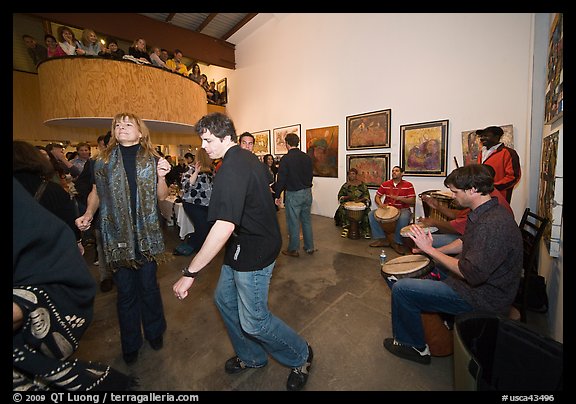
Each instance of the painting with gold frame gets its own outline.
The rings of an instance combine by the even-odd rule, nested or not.
[[[263,155],[271,153],[270,142],[270,130],[262,130],[264,131],[252,132],[251,133],[254,137],[254,144],[253,153],[259,156],[263,156]]]
[[[433,121],[400,126],[400,163],[404,170],[404,175],[419,176],[446,176],[447,164],[447,156],[448,120]]]

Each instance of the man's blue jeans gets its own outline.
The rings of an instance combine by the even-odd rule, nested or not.
[[[215,302],[221,314],[237,356],[249,367],[264,367],[267,363],[269,353],[275,360],[288,367],[293,368],[302,366],[308,359],[308,344],[303,338],[281,320],[272,314],[268,307],[268,297],[269,285],[275,262],[260,270],[247,272],[234,271],[229,265],[223,265],[215,293]]]
[[[411,220],[412,216],[412,212],[410,208],[400,209],[400,215],[397,222],[394,240],[398,245],[403,243],[402,237],[400,234],[401,229],[409,224]],[[372,210],[368,215],[371,231],[372,239],[382,239],[386,238],[386,234],[374,216],[376,210]]]
[[[474,308],[445,283],[441,281],[425,279],[404,278],[399,280],[392,285],[392,318],[393,336],[400,343],[422,349],[426,344],[421,317],[421,312],[436,312],[456,315],[474,310]]]
[[[125,355],[139,350],[143,343],[142,332],[143,328],[145,338],[150,341],[161,337],[166,329],[166,323],[160,290],[156,276],[158,264],[154,261],[149,261],[137,269],[121,267],[113,275],[117,290],[117,308],[119,321],[122,351]],[[101,265],[105,264],[101,260]]]
[[[311,218],[312,195],[311,188],[307,188],[297,191],[285,191],[285,209],[286,219],[289,235],[288,251],[299,251],[300,223],[302,226],[302,231],[305,251],[310,251],[314,250],[314,245]]]

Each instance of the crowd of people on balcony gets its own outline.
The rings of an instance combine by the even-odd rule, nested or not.
[[[145,39],[137,38],[129,48],[127,53],[119,47],[118,41],[114,38],[109,38],[101,40],[93,29],[87,28],[83,29],[81,39],[77,39],[72,29],[66,26],[59,26],[56,37],[49,33],[44,36],[44,44],[39,44],[33,36],[26,34],[21,37],[35,66],[41,62],[50,58],[65,56],[84,56],[99,57],[117,60],[128,60],[140,64],[146,64],[160,68],[179,74],[196,82],[206,91],[207,103],[217,105],[224,105],[227,99],[226,94],[222,94],[217,90],[215,81],[208,82],[207,74],[202,74],[199,64],[194,61],[188,66],[183,62],[183,52],[179,49],[175,49],[171,56],[168,50],[155,46],[147,46]]]

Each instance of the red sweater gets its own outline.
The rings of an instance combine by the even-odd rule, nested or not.
[[[502,193],[508,203],[510,203],[513,189],[514,187],[519,181],[521,177],[521,171],[519,157],[515,150],[505,146],[503,143],[486,159],[484,163],[494,168],[495,172],[494,183],[494,187]],[[478,155],[478,163],[482,163],[482,156],[480,152]]]

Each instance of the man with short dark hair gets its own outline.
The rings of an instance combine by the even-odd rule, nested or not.
[[[239,139],[239,143],[240,147],[247,150],[251,152],[253,152],[254,145],[255,139],[253,135],[249,132],[245,132],[240,135]]]
[[[223,319],[236,354],[225,363],[225,372],[231,374],[241,373],[247,369],[264,367],[268,361],[268,355],[291,369],[286,386],[288,390],[301,390],[306,384],[313,357],[312,349],[304,339],[285,323],[270,312],[268,306],[269,285],[276,259],[281,247],[282,239],[274,205],[270,199],[269,178],[265,167],[254,154],[238,147],[236,132],[232,120],[224,114],[214,113],[202,117],[196,125],[196,130],[202,140],[202,147],[212,159],[222,158],[223,163],[214,179],[207,221],[214,223],[200,250],[190,263],[182,271],[183,276],[173,286],[174,295],[179,299],[184,299],[199,272],[226,246],[224,259],[214,299]]]
[[[516,296],[521,275],[523,251],[522,237],[519,228],[510,212],[498,202],[497,198],[489,195],[494,190],[492,174],[486,165],[471,164],[455,169],[443,182],[452,192],[456,201],[460,206],[471,209],[463,236],[449,244],[438,248],[432,246],[434,236],[417,225],[411,225],[409,236],[420,250],[431,258],[447,272],[448,276],[441,280],[410,278],[399,279],[392,287],[392,318],[393,338],[384,339],[384,347],[394,355],[423,364],[429,364],[431,360],[430,350],[425,340],[421,312],[444,313],[456,315],[476,310],[493,312],[506,317]]]
[[[275,202],[279,207],[281,203],[280,196],[281,192],[285,192],[285,205],[286,219],[289,235],[288,249],[282,251],[283,254],[293,257],[299,257],[300,225],[302,229],[304,249],[309,256],[315,252],[311,220],[311,207],[313,198],[312,193],[313,166],[311,157],[299,149],[299,137],[294,133],[288,133],[285,138],[286,145],[288,152],[280,161],[277,179],[274,190],[277,197]]]
[[[494,168],[495,172],[494,181],[494,187],[503,194],[508,203],[510,203],[514,187],[519,181],[521,177],[521,169],[518,155],[515,150],[504,145],[500,140],[504,133],[501,127],[495,126],[490,126],[484,129],[475,131],[480,141],[483,146],[478,156],[478,163],[486,164]]]

